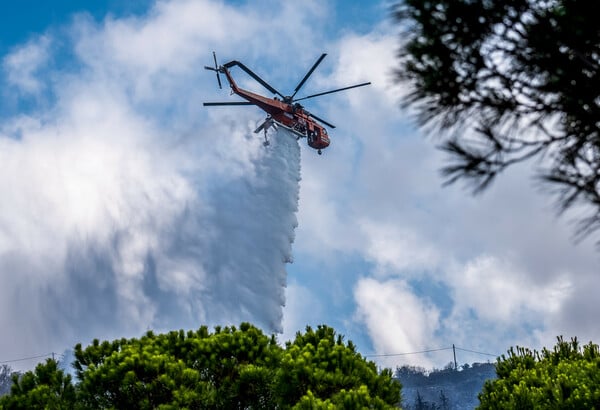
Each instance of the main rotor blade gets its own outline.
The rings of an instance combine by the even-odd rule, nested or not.
[[[294,102],[311,98],[324,95],[338,92],[350,89],[364,86],[369,85],[372,83],[370,82],[365,82],[367,83],[363,83],[355,85],[337,89],[319,93],[307,96],[302,98],[296,99],[295,98]]]
[[[244,101],[239,101],[241,102],[207,102],[203,103],[203,106],[237,106],[250,105],[254,105],[253,103]]]
[[[285,98],[280,92],[275,89],[247,67],[242,63],[235,60],[225,64],[224,67],[229,68],[237,65],[249,75],[262,85],[264,87],[273,93]]]
[[[305,76],[296,87],[291,97],[293,100],[293,98],[299,90],[304,84],[307,80],[312,74],[319,64],[320,64],[327,54],[323,53],[310,69]]]
[[[308,114],[315,119],[331,128],[336,128],[335,125],[332,124],[322,119],[311,113]]]
[[[213,51],[213,55],[215,67],[215,70],[218,83],[220,89],[222,89],[222,84],[220,78],[218,69],[218,65],[215,51]]]

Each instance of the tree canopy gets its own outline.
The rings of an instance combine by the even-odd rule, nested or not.
[[[600,33],[595,2],[571,0],[539,1],[521,0],[404,0],[394,8],[394,16],[401,29],[401,44],[396,79],[411,88],[403,104],[416,110],[418,123],[430,131],[442,135],[442,148],[450,154],[451,160],[443,170],[450,183],[460,179],[473,183],[476,192],[485,189],[499,172],[516,163],[532,158],[538,158],[541,181],[556,194],[561,212],[580,202],[591,212],[579,220],[578,234],[583,236],[600,228]]]
[[[0,409],[70,409],[74,408],[75,400],[75,389],[72,383],[71,376],[65,373],[58,367],[58,363],[52,359],[48,359],[45,363],[37,365],[34,371],[27,372],[22,375],[17,373],[13,374],[11,390],[10,394],[0,397]]]
[[[96,340],[85,348],[79,343],[75,348],[75,359],[76,384],[50,360],[20,378],[16,377],[10,395],[0,398],[0,409],[42,408],[158,408],[167,409],[192,408],[215,409],[265,409],[368,408],[380,409],[393,408],[400,402],[400,384],[394,380],[390,369],[378,372],[374,363],[366,361],[356,350],[352,342],[343,342],[343,337],[327,326],[320,326],[316,329],[307,327],[306,332],[297,334],[295,340],[283,347],[278,344],[274,336],[268,337],[257,328],[245,322],[239,327],[216,327],[212,333],[205,326],[195,331],[175,331],[164,334],[145,333],[144,337],[101,342]]]
[[[517,409],[521,408],[552,409],[585,409],[600,408],[600,352],[597,345],[590,343],[581,347],[576,338],[568,342],[559,337],[556,345],[553,350],[545,349],[539,352],[523,348],[512,348],[498,360],[496,368],[498,379],[486,382],[480,396],[480,409]]]

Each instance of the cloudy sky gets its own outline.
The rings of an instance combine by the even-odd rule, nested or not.
[[[180,0],[148,1],[93,0],[84,3],[61,0],[46,4],[27,0],[5,7],[0,18],[0,286],[0,362],[57,351],[90,339],[139,335],[147,329],[165,330],[251,321],[285,341],[307,325],[330,324],[383,366],[410,364],[441,367],[452,360],[452,351],[399,355],[457,345],[459,363],[495,360],[466,350],[500,355],[513,345],[552,346],[557,335],[599,342],[600,330],[596,324],[599,255],[590,239],[574,245],[569,215],[557,219],[552,198],[535,187],[530,165],[510,169],[484,194],[474,197],[460,184],[443,188],[439,170],[446,159],[436,148],[436,137],[424,137],[398,103],[403,89],[391,81],[398,33],[389,18],[389,2],[327,1],[282,2],[273,0],[249,1]],[[203,66],[212,63],[214,49],[221,63],[239,59],[282,92],[291,91],[322,52],[329,54],[301,91],[308,94],[371,80],[371,86],[306,101],[307,108],[338,127],[330,131],[332,143],[322,156],[282,132],[271,133],[272,145],[266,149],[252,131],[265,115],[255,107],[202,107],[202,101],[236,101]],[[233,69],[240,85],[256,91],[266,92],[241,71]]]

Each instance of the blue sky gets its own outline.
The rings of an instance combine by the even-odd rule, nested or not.
[[[268,329],[280,330],[283,341],[308,324],[328,323],[357,343],[363,354],[393,354],[456,346],[497,355],[516,344],[536,347],[552,345],[557,334],[598,341],[595,323],[598,257],[591,240],[574,245],[568,216],[557,219],[550,198],[532,185],[532,163],[507,171],[485,194],[474,197],[459,185],[444,188],[438,171],[445,161],[434,137],[425,137],[398,104],[404,88],[390,81],[398,39],[388,16],[389,2],[309,1],[296,4],[271,1],[170,0],[157,3],[150,1],[57,1],[47,5],[16,1],[0,18],[0,50],[2,95],[0,129],[1,196],[6,198],[0,210],[0,327],[11,330],[14,337],[0,342],[0,361],[57,351],[95,337],[135,336],[149,328],[164,329],[251,320]],[[306,107],[334,124],[331,146],[320,157],[301,140],[299,147],[277,144],[268,152],[251,130],[264,118],[259,109],[244,107],[204,109],[201,102],[234,99],[201,67],[211,63],[214,49],[221,62],[239,59],[281,91],[291,90],[323,51],[329,54],[301,92],[308,94],[368,80],[372,86],[311,100]],[[377,358],[381,366],[412,364],[441,367],[452,359],[447,351]],[[487,361],[490,357],[460,352],[459,362]],[[264,92],[238,70],[234,74],[242,86]],[[299,154],[301,181],[296,183],[297,168]]]
[[[17,3],[8,3],[3,6],[3,11],[0,21],[2,33],[0,40],[0,50],[4,53],[10,48],[26,41],[30,38],[54,27],[59,27],[70,21],[74,13],[85,11],[101,21],[108,13],[119,16],[142,13],[153,3],[147,0],[120,1],[116,0],[96,1],[58,1],[50,3],[31,0],[25,0]]]

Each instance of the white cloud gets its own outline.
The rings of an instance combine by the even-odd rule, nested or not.
[[[397,225],[383,225],[367,219],[360,224],[362,233],[366,239],[365,256],[374,261],[378,270],[383,274],[390,271],[408,273],[416,271],[421,276],[425,272],[437,269],[440,265],[441,260],[439,252],[428,242],[419,237],[419,234],[407,229],[403,229]]]
[[[336,85],[340,87],[370,81],[371,85],[364,90],[372,90],[371,92],[362,90],[358,92],[349,91],[343,98],[353,107],[364,105],[366,98],[372,99],[369,103],[376,103],[386,106],[395,106],[398,101],[400,87],[393,82],[393,74],[395,67],[395,57],[397,46],[396,37],[390,33],[388,27],[382,26],[365,35],[348,34],[342,38],[336,48],[339,54],[336,62],[336,68],[332,75]]]
[[[457,186],[441,188],[443,180],[437,173],[446,158],[434,149],[436,140],[424,140],[406,121],[398,105],[391,102],[402,90],[385,87],[394,58],[393,37],[378,30],[364,36],[349,35],[338,42],[340,59],[329,78],[320,78],[322,84],[347,84],[365,79],[374,80],[374,85],[339,95],[318,114],[339,125],[332,133],[332,147],[324,154],[325,160],[307,155],[303,179],[316,182],[302,185],[298,249],[310,258],[330,260],[329,250],[344,255],[357,255],[373,263],[368,285],[355,293],[358,320],[367,326],[377,353],[390,353],[377,344],[388,337],[388,326],[375,324],[379,319],[364,302],[367,289],[375,288],[384,296],[388,288],[409,301],[416,317],[431,318],[431,309],[437,310],[444,319],[439,325],[434,320],[427,330],[411,321],[404,332],[417,335],[428,334],[432,338],[414,350],[453,344],[485,352],[501,353],[516,343],[538,347],[544,341],[553,342],[551,335],[580,333],[590,335],[589,324],[595,313],[596,300],[577,283],[596,283],[597,258],[591,242],[574,245],[570,239],[570,229],[564,220],[557,219],[548,203],[549,198],[535,189],[531,181],[531,164],[513,168],[501,175],[489,191],[475,198]],[[426,359],[440,367],[448,362],[448,356],[430,355]],[[390,316],[401,316],[403,310],[391,304],[384,304]],[[327,209],[327,217],[315,219],[306,210],[322,209]]]
[[[437,351],[414,355],[397,355],[402,353],[419,352],[425,350],[447,349],[455,343],[458,347],[494,354],[504,353],[508,347],[515,344],[539,348],[546,343],[552,343],[552,333],[557,331],[556,320],[572,299],[575,286],[569,282],[568,275],[544,284],[533,283],[526,273],[507,262],[491,257],[481,256],[463,265],[447,267],[450,275],[444,278],[427,276],[405,275],[402,270],[387,269],[385,279],[363,278],[357,284],[354,291],[357,307],[357,320],[367,327],[377,355],[392,355],[375,358],[382,365],[392,367],[405,364],[440,367],[450,361],[448,351]],[[441,281],[442,287],[435,291],[435,286],[427,293],[412,287],[402,278],[407,276],[416,281]],[[462,362],[481,361],[483,357],[462,352]],[[444,299],[449,299],[453,305],[447,307],[439,302]],[[448,293],[442,296],[440,290]]]
[[[72,275],[106,274],[94,266],[92,272],[81,272],[68,261],[73,252],[82,252],[88,246],[98,253],[108,252],[119,295],[123,301],[120,307],[123,319],[143,329],[152,322],[154,306],[143,294],[142,283],[148,255],[158,250],[165,231],[195,197],[189,182],[170,165],[160,161],[160,152],[153,137],[153,132],[116,100],[90,94],[91,90],[84,88],[81,92],[89,104],[73,104],[78,108],[67,112],[68,117],[56,118],[54,123],[33,128],[19,127],[20,141],[4,136],[0,141],[0,154],[4,167],[0,180],[0,190],[5,193],[0,220],[4,239],[0,253],[3,266],[3,298],[20,311],[20,319],[26,322],[36,317],[46,317],[47,323],[36,327],[41,336],[60,319],[61,312],[42,305],[49,302],[33,288],[23,287],[27,283],[35,283],[61,298],[93,297],[93,289],[79,289],[80,296],[61,292],[71,286],[68,281],[78,280]],[[20,286],[30,295],[26,298],[13,291]],[[39,300],[39,308],[27,306],[31,299]],[[86,310],[70,314],[85,316],[93,313]],[[106,278],[98,277],[101,284]]]
[[[52,41],[49,36],[45,35],[35,38],[23,46],[16,49],[2,59],[2,64],[9,84],[19,89],[23,93],[37,95],[46,85],[37,75],[40,69],[47,63],[50,58]]]
[[[359,318],[366,326],[373,343],[375,350],[378,354],[386,354],[409,353],[423,350],[423,346],[431,346],[435,339],[434,335],[439,327],[440,311],[430,302],[416,297],[405,281],[396,279],[381,282],[370,278],[363,278],[355,285],[354,294],[356,299]],[[425,364],[422,356],[407,356],[402,359],[409,364]],[[391,367],[390,363],[397,363],[397,358],[382,358],[377,361]]]
[[[123,18],[107,17],[101,25],[94,25],[86,15],[80,15],[75,28],[80,36],[77,40],[76,48],[83,61],[90,66],[103,70],[118,70],[143,77],[156,74],[189,74],[190,70],[202,68],[194,65],[200,56],[210,60],[210,54],[206,55],[206,46],[210,47],[211,43],[220,44],[226,41],[236,43],[252,35],[257,28],[252,19],[240,10],[220,2],[207,1],[182,0],[155,3],[146,15]],[[235,30],[228,29],[236,26]],[[107,66],[106,61],[112,63]]]
[[[465,315],[470,311],[474,312],[478,319],[499,324],[514,323],[516,319],[526,322],[534,320],[540,322],[546,318],[560,311],[566,299],[571,296],[572,286],[568,277],[562,277],[543,283],[535,283],[528,274],[505,260],[501,260],[496,257],[482,255],[469,262],[457,271],[454,278],[461,283],[454,287],[453,298],[455,302],[455,311],[462,312],[458,315]]]
[[[93,337],[106,338],[136,335],[150,327],[162,330],[206,324],[236,324],[246,319],[270,331],[281,331],[286,278],[285,263],[290,261],[298,203],[299,151],[297,141],[285,132],[276,133],[268,150],[263,148],[260,138],[250,133],[255,125],[244,120],[253,114],[221,113],[209,118],[199,109],[204,88],[215,89],[214,77],[198,70],[211,56],[213,27],[237,23],[235,38],[252,38],[253,17],[217,2],[159,2],[147,16],[124,19],[110,18],[99,24],[82,15],[63,31],[72,35],[73,43],[60,39],[75,51],[69,67],[41,68],[43,60],[19,59],[21,67],[31,67],[23,78],[7,77],[12,82],[31,91],[51,76],[50,93],[57,98],[50,103],[33,107],[28,114],[6,119],[0,126],[0,159],[3,165],[0,184],[3,200],[0,204],[0,329],[10,329],[11,337],[0,340],[3,358],[30,356],[34,352],[56,350]],[[33,54],[32,44],[44,44],[43,38],[14,51],[12,57]],[[198,14],[208,23],[198,25]]]

